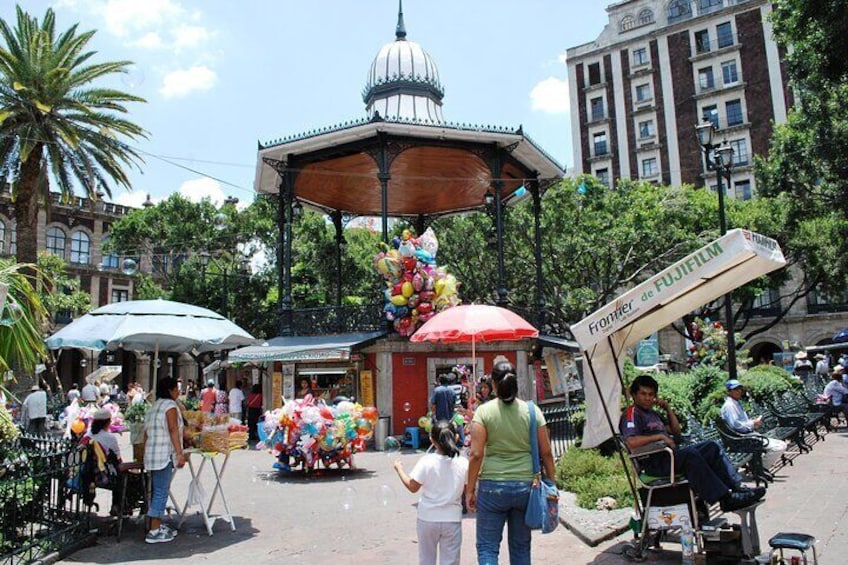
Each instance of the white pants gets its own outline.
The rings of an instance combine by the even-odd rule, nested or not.
[[[417,528],[419,552],[419,565],[436,565],[438,552],[440,565],[458,565],[460,561],[460,556],[462,537],[462,531],[461,522],[428,522],[418,519]]]
[[[787,443],[781,440],[770,438],[768,438],[768,443],[766,447],[766,453],[763,454],[763,465],[766,470],[770,469],[781,457],[787,448]]]

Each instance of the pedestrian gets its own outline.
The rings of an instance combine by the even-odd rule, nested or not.
[[[230,418],[242,422],[242,413],[245,397],[242,390],[243,382],[240,380],[236,380],[234,387],[230,390],[228,399],[229,403],[229,408]]]
[[[412,493],[422,492],[418,505],[417,518],[419,565],[435,565],[438,557],[441,565],[459,564],[462,538],[461,520],[462,516],[461,498],[465,486],[468,469],[468,460],[461,456],[456,442],[457,434],[453,424],[442,419],[432,426],[430,434],[431,442],[437,452],[425,454],[415,465],[409,475],[404,471],[402,460],[394,461],[394,467],[404,486]]]
[[[819,379],[824,380],[828,378],[830,374],[829,358],[825,354],[819,353],[814,356],[817,361],[815,369],[815,372]]]
[[[742,405],[741,400],[745,393],[744,386],[736,378],[726,381],[726,398],[720,412],[721,417],[731,429],[741,435],[752,435],[761,427],[763,418],[761,414],[755,418],[750,418]],[[773,438],[762,437],[766,453],[762,456],[762,462],[765,469],[770,469],[776,462],[782,458],[787,448],[787,442]]]
[[[24,423],[28,433],[41,435],[45,433],[46,429],[45,427],[47,411],[47,397],[46,393],[38,384],[34,384],[29,395],[24,400],[22,407]]]
[[[807,351],[800,351],[795,354],[795,360],[793,366],[793,374],[800,379],[802,383],[806,385],[810,384],[810,376],[814,373],[814,368],[808,357]]]
[[[842,373],[834,371],[831,376],[831,380],[825,387],[822,396],[828,403],[829,409],[829,417],[837,416],[837,425],[840,411],[845,416],[846,422],[846,426],[848,426],[848,391],[842,381]]]
[[[253,441],[258,441],[258,434],[257,425],[261,415],[263,400],[262,396],[261,385],[257,383],[252,385],[251,391],[247,398],[247,420],[249,439]]]
[[[218,391],[216,389],[214,380],[208,379],[206,387],[201,394],[200,399],[201,411],[209,414],[213,414]]]
[[[178,532],[162,522],[168,497],[174,467],[182,468],[186,462],[182,449],[183,421],[176,400],[180,394],[175,378],[167,377],[157,383],[155,402],[148,410],[145,416],[145,443],[144,462],[145,468],[151,475],[151,494],[148,512],[149,528],[145,537],[145,542],[150,544],[171,542]]]
[[[73,383],[70,388],[67,394],[67,400],[69,405],[73,403],[74,400],[80,398],[80,392],[76,383]]]
[[[92,404],[97,402],[99,398],[100,394],[98,386],[92,382],[88,382],[83,388],[81,392],[81,397],[83,402],[87,404]]]
[[[440,374],[438,377],[438,385],[434,390],[431,396],[430,405],[433,421],[436,422],[442,420],[452,421],[454,413],[457,397],[455,393],[449,385],[449,378],[448,374]]]
[[[491,373],[497,398],[482,405],[475,411],[471,427],[471,442],[466,490],[466,500],[469,511],[477,511],[476,530],[476,544],[478,563],[497,564],[504,525],[508,523],[508,544],[511,565],[526,565],[531,563],[531,532],[525,523],[525,513],[535,475],[531,452],[529,410],[531,405],[517,397],[518,386],[515,368],[506,360],[495,364]],[[554,463],[545,419],[538,406],[532,405],[536,413],[538,446],[543,472],[550,479],[554,479]]]

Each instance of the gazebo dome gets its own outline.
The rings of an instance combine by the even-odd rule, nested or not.
[[[384,118],[403,119],[430,122],[442,122],[442,101],[444,91],[439,80],[438,70],[432,58],[418,43],[407,40],[401,2],[399,10],[395,41],[383,46],[371,64],[363,97],[369,118],[377,113]]]

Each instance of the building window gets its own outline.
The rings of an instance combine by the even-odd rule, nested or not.
[[[599,156],[608,154],[607,143],[607,136],[605,132],[601,132],[593,135],[594,156]]]
[[[698,0],[698,8],[699,14],[705,14],[716,11],[722,7],[722,0]]]
[[[690,0],[672,0],[668,6],[668,19],[670,23],[674,21],[689,18],[692,16],[692,10]]]
[[[12,225],[10,232],[10,239],[9,254],[13,256],[16,255],[17,248],[16,244],[17,236],[16,225]]]
[[[651,157],[652,158],[642,159],[642,178],[648,178],[653,177],[658,175],[658,171],[657,158]]]
[[[652,23],[655,21],[653,12],[649,9],[645,9],[639,12],[638,21],[639,25],[647,25]]]
[[[719,127],[719,120],[717,106],[715,105],[710,105],[702,108],[702,121],[708,120],[712,122],[713,126],[718,129]]]
[[[711,66],[703,68],[698,71],[700,89],[703,91],[710,90],[714,88],[714,80],[713,69]]]
[[[6,226],[4,222],[0,221],[0,254],[5,254],[6,245],[5,244],[6,230]]]
[[[77,231],[72,234],[71,241],[71,249],[70,262],[76,264],[90,264],[90,254],[91,240],[87,233],[81,231]]]
[[[644,48],[638,48],[633,50],[633,63],[634,67],[636,67],[648,64],[649,60],[648,61],[647,49],[643,47]]]
[[[753,196],[751,188],[751,180],[743,180],[735,183],[735,193],[736,199],[741,200],[750,200]]]
[[[160,247],[155,249],[152,258],[152,274],[157,275],[164,276],[168,274],[169,258],[168,253],[162,248]]]
[[[620,31],[625,32],[630,30],[634,28],[636,24],[635,19],[631,16],[627,15],[620,22]]]
[[[600,63],[590,63],[588,67],[589,85],[596,85],[601,83]]]
[[[733,33],[731,24],[729,22],[727,23],[720,24],[716,27],[717,33],[717,42],[718,48],[722,48],[732,46],[734,42],[733,39]]]
[[[64,231],[57,227],[52,227],[47,230],[46,247],[48,252],[59,257],[64,260],[65,258],[65,247],[66,237]]]
[[[650,84],[636,85],[636,98],[637,102],[642,102],[647,101],[652,99],[652,96]]]
[[[113,253],[104,253],[102,257],[101,266],[104,269],[117,269],[119,265],[119,258],[117,254]],[[101,242],[101,249],[106,249],[109,238],[108,234],[102,237]]]
[[[740,139],[729,142],[733,150],[733,166],[741,166],[749,164],[749,158],[746,139]]]
[[[124,302],[129,300],[129,290],[127,289],[113,288],[111,291],[111,299],[110,303]]]
[[[610,186],[609,181],[610,183],[609,172],[608,168],[602,168],[604,169],[599,169],[594,173],[599,182],[608,188]]]
[[[728,101],[726,104],[726,113],[728,126],[733,126],[743,124],[743,117],[741,100],[736,100]]]
[[[590,102],[591,108],[591,115],[592,121],[600,120],[605,117],[604,108],[604,104],[602,96],[597,98],[593,98]]]
[[[695,31],[695,35],[696,53],[705,53],[710,51],[710,42],[708,30]]]
[[[649,138],[655,136],[654,121],[652,120],[647,120],[639,123],[639,128],[640,138]]]
[[[722,63],[722,68],[723,84],[726,86],[738,83],[739,80],[737,68],[736,61],[730,61]]]

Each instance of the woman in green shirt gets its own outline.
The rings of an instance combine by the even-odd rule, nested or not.
[[[478,564],[497,564],[504,524],[508,524],[508,542],[511,565],[531,564],[530,551],[531,534],[524,518],[533,478],[533,465],[531,457],[529,407],[526,402],[517,398],[518,385],[514,367],[509,362],[500,362],[493,367],[492,376],[497,398],[478,407],[471,424],[471,442],[466,496],[468,509],[478,512],[476,529]],[[542,469],[547,477],[554,478],[554,463],[545,418],[535,404],[538,443]]]

